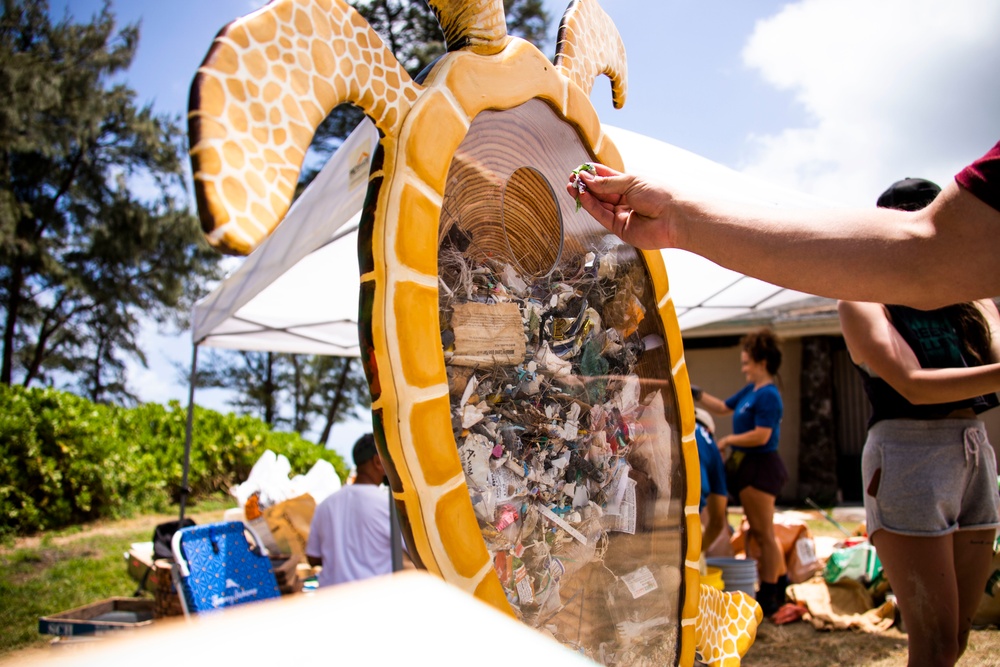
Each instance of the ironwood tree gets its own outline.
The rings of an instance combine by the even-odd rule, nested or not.
[[[243,351],[234,354],[220,351],[209,356],[198,368],[196,381],[199,386],[232,389],[237,393],[228,403],[239,412],[254,415],[273,427],[286,426],[299,433],[314,432],[318,443],[327,444],[334,425],[349,419],[357,408],[367,408],[370,404],[369,389],[359,361],[353,358],[317,355],[299,355],[269,352]]]
[[[217,277],[218,258],[202,239],[198,223],[183,201],[184,135],[177,120],[136,102],[136,93],[121,81],[133,59],[139,40],[139,26],[128,25],[118,30],[109,3],[88,22],[75,22],[71,15],[53,21],[46,0],[4,0],[0,24],[0,225],[0,308],[3,328],[0,382],[73,384],[91,400],[130,399],[125,364],[130,357],[146,363],[137,338],[144,318],[180,325],[208,279]]]

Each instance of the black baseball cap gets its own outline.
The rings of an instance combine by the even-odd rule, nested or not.
[[[357,467],[373,459],[377,455],[377,451],[374,440],[373,435],[369,433],[360,437],[354,445],[352,455],[355,466]]]
[[[888,208],[909,211],[914,211],[922,209],[932,202],[941,190],[938,185],[928,180],[919,178],[905,178],[894,183],[884,192],[880,195],[877,201],[877,206],[881,208]]]

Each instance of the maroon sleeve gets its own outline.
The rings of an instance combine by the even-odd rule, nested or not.
[[[993,208],[1000,211],[1000,141],[983,156],[965,168],[955,176],[955,180],[961,186]]]

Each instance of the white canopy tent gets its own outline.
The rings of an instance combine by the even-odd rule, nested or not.
[[[368,169],[378,141],[378,131],[367,119],[354,130],[294,204],[278,228],[213,291],[194,306],[192,330],[194,344],[221,348],[346,356],[358,356],[357,315],[359,281],[356,230],[367,189]]]
[[[357,326],[359,281],[357,250],[357,226],[367,189],[370,161],[379,140],[375,126],[366,119],[353,131],[290,210],[277,229],[212,292],[194,306],[192,329],[194,347],[188,425],[190,435],[198,347],[203,346],[236,349],[355,357],[359,355]],[[683,184],[712,196],[738,202],[785,207],[820,207],[830,203],[755,179],[669,144],[620,128],[603,126],[618,148],[627,169],[667,182]],[[784,289],[725,269],[697,255],[679,250],[664,250],[664,258],[670,282],[670,290],[682,331],[805,298],[805,294]],[[185,457],[186,462],[191,440],[188,434]],[[182,486],[187,487],[187,465]]]
[[[379,140],[375,128],[367,119],[352,133],[293,207],[274,233],[209,295],[196,304],[193,315],[194,345],[237,349],[348,356],[357,356],[357,303],[359,282],[356,251],[356,229],[367,188],[368,164]],[[829,203],[755,179],[671,145],[633,132],[608,125],[604,126],[621,153],[627,169],[733,201],[766,205],[809,207],[825,206]],[[681,330],[685,330],[807,297],[803,295],[727,270],[697,255],[679,250],[664,250],[664,258]]]

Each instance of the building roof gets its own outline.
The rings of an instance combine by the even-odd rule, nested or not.
[[[683,334],[684,338],[704,338],[742,335],[754,329],[767,326],[784,338],[823,335],[841,335],[841,331],[836,300],[820,297],[809,297],[804,299],[768,309],[753,310],[739,316],[686,330]]]

